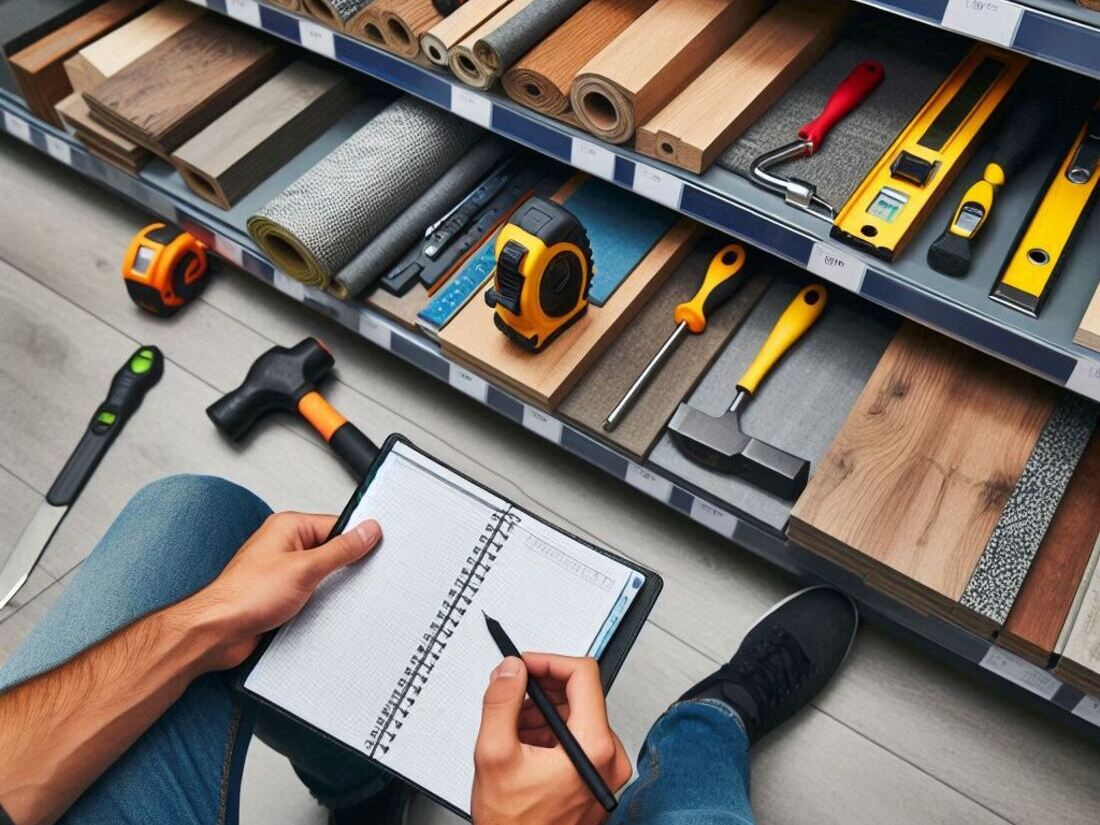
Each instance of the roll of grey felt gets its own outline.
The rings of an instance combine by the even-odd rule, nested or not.
[[[372,0],[302,0],[302,6],[308,14],[335,28],[344,29],[351,18],[361,10],[372,2]]]
[[[973,42],[945,31],[924,27],[915,30],[911,22],[871,9],[860,9],[860,14],[838,42],[771,109],[720,155],[716,162],[722,167],[747,177],[754,158],[796,139],[798,128],[818,116],[836,87],[861,61],[874,59],[882,63],[885,73],[883,82],[864,102],[831,130],[821,149],[811,156],[777,167],[778,174],[804,179],[816,185],[818,194],[839,210],[882,154],[971,47]]]
[[[247,220],[248,232],[279,269],[308,285],[324,288],[349,261],[475,144],[483,132],[476,126],[407,95],[394,102],[367,123],[339,147]]]
[[[473,47],[475,56],[489,69],[498,75],[511,66],[580,8],[588,0],[537,0],[477,41]]]
[[[391,266],[415,243],[423,240],[425,229],[445,214],[465,197],[505,155],[508,147],[495,137],[480,141],[371,241],[338,273],[328,290],[342,300],[357,295],[369,286]]]

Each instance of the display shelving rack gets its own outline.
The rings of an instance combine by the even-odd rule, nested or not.
[[[581,133],[526,110],[497,95],[474,92],[441,73],[426,70],[292,14],[248,0],[191,0],[319,53],[476,122],[504,136],[661,203],[776,254],[840,286],[1089,397],[1100,400],[1100,357],[1071,343],[1068,324],[1011,318],[991,307],[967,305],[968,296],[946,294],[921,279],[918,267],[885,266],[827,243],[827,227],[811,218],[783,214],[782,201],[769,199],[736,176],[720,171],[697,176],[642,158],[627,149],[600,144]],[[832,583],[852,595],[872,618],[941,658],[1100,741],[1100,698],[1085,694],[1050,673],[943,619],[922,615],[865,584],[842,567],[739,517],[720,501],[688,491],[653,466],[635,462],[550,413],[540,410],[446,358],[436,344],[361,305],[342,302],[275,269],[244,232],[220,219],[216,212],[178,195],[152,175],[131,176],[89,154],[74,138],[33,117],[16,97],[0,91],[4,131],[150,211],[187,229],[241,269],[537,434],[801,579]],[[1100,30],[1032,8],[1023,8],[1011,38],[1003,44],[1100,77]],[[869,3],[930,22],[943,19],[945,0],[903,0]],[[1063,29],[1072,43],[1086,43],[1053,57]]]

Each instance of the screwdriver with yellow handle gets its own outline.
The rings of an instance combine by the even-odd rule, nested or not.
[[[687,333],[700,334],[706,329],[708,315],[727,302],[737,290],[743,279],[737,277],[744,265],[746,253],[742,246],[734,243],[726,245],[713,256],[701,285],[691,300],[680,304],[675,308],[673,320],[678,325],[605,420],[602,428],[608,432],[613,431],[632,407],[643,390],[678,346]]]
[[[769,372],[791,347],[817,322],[825,308],[827,295],[824,285],[811,283],[800,291],[780,316],[752,362],[737,382],[735,397],[726,412],[719,416],[713,416],[682,402],[669,423],[669,434],[676,447],[690,459],[714,471],[736,475],[775,495],[792,500],[804,489],[808,479],[810,462],[745,433],[741,426],[740,414]]]

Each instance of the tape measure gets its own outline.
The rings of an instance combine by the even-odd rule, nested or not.
[[[494,320],[497,327],[513,341],[532,351],[539,351],[586,312],[593,271],[592,251],[586,232],[576,217],[565,208],[542,198],[534,197],[519,207],[498,235],[495,246],[496,264],[493,274],[493,286],[485,294],[486,303],[495,309]]]
[[[893,260],[922,223],[964,165],[976,145],[981,132],[1022,73],[1028,62],[1023,56],[980,43],[967,54],[895,140],[839,212],[830,235],[886,260]]]
[[[130,297],[140,308],[162,317],[171,316],[187,303],[197,297],[205,285],[208,268],[208,257],[206,247],[192,235],[180,229],[158,222],[146,226],[131,241],[122,263],[122,274]]]

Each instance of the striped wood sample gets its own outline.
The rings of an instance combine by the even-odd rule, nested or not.
[[[31,111],[38,117],[56,126],[62,125],[53,107],[73,91],[64,68],[64,61],[82,48],[102,37],[138,14],[150,4],[151,0],[109,0],[45,36],[9,57],[9,66]]]
[[[1098,286],[1084,314],[1073,338],[1074,342],[1100,353],[1100,286]]]
[[[654,4],[655,0],[590,0],[585,5],[519,60],[501,79],[505,92],[522,105],[578,125],[578,121],[571,111],[570,93],[574,77],[581,68]]]
[[[152,158],[149,150],[121,136],[97,122],[91,116],[88,106],[79,92],[75,92],[57,104],[56,109],[66,128],[94,154],[134,175]]]
[[[549,408],[554,408],[614,340],[689,253],[700,233],[700,225],[683,217],[674,224],[602,307],[589,306],[587,313],[539,353],[532,353],[515,344],[495,327],[492,310],[477,294],[441,332],[440,339],[445,351],[479,371],[491,375],[537,403]]]
[[[1057,646],[1060,634],[1070,613],[1077,588],[1087,570],[1100,527],[1100,433],[1094,432],[1056,512],[998,639],[1000,644],[1040,665],[1045,665]]]
[[[1096,560],[1100,552],[1100,540],[1097,540],[1086,576],[1082,581],[1074,607],[1071,612],[1072,618],[1062,640],[1061,656],[1055,668],[1055,673],[1064,680],[1087,692],[1100,695],[1100,563]]]
[[[226,210],[300,151],[336,120],[352,98],[351,84],[343,73],[308,60],[298,60],[289,65],[172,153],[172,161],[191,191]]]
[[[639,127],[634,148],[639,152],[697,173],[706,170],[720,153],[779,98],[814,64],[837,37],[849,11],[847,2],[822,3],[817,0],[780,0],[653,118]]]
[[[216,15],[205,15],[147,52],[85,95],[94,118],[164,158],[223,113],[274,73],[282,58],[282,50],[275,41]]]
[[[183,0],[166,0],[87,46],[64,62],[64,69],[74,92],[89,91],[150,50],[206,13],[204,8]]]
[[[638,124],[646,122],[682,90],[748,27],[764,7],[764,0],[659,0],[581,69],[574,81],[571,97],[573,109],[585,129],[613,143],[624,143],[633,136]]]
[[[1056,387],[923,327],[908,322],[899,330],[792,512],[790,538],[852,569],[877,587],[919,609],[952,615],[1009,497],[1055,404]]]

